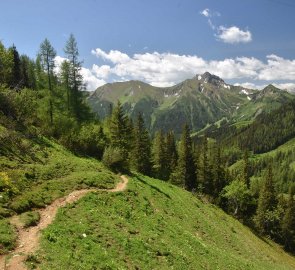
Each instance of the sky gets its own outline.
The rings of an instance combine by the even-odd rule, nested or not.
[[[78,43],[80,58],[83,62],[82,74],[89,90],[94,90],[105,83],[130,80],[141,80],[156,86],[170,86],[207,71],[224,79],[227,83],[241,85],[245,87],[260,89],[271,83],[281,88],[295,91],[295,0],[127,0],[0,0],[0,41],[7,47],[14,44],[20,53],[35,58],[38,52],[40,44],[47,37],[57,52],[56,64],[59,65],[64,58],[63,48],[70,34],[73,33]]]

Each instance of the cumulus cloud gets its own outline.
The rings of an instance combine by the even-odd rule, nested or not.
[[[100,59],[109,61],[110,65],[97,66],[93,64],[92,73],[100,79],[109,80],[107,79],[114,76],[118,80],[142,80],[155,86],[170,86],[178,83],[197,74],[201,74],[208,71],[219,76],[224,79],[243,79],[271,81],[278,80],[295,80],[295,60],[288,60],[275,55],[268,55],[265,62],[253,57],[245,57],[229,58],[222,60],[206,60],[200,57],[193,55],[181,55],[170,53],[161,53],[155,52],[151,53],[135,54],[131,56],[121,52],[112,50],[108,52],[98,49],[91,51]],[[114,55],[121,56],[117,57],[114,61]]]
[[[102,50],[100,48],[96,48],[96,49],[91,51],[92,53],[93,54],[104,59],[104,60],[108,60],[114,63],[115,64],[117,63],[128,62],[130,58],[129,57],[128,55],[117,50],[112,50],[108,53],[106,53]]]
[[[98,87],[108,82],[132,80],[140,80],[159,87],[165,87],[174,85],[186,79],[191,78],[197,74],[202,74],[207,71],[220,77],[226,80],[245,81],[249,82],[239,84],[247,88],[261,89],[269,83],[274,83],[274,85],[282,89],[286,89],[289,91],[295,91],[295,59],[286,59],[276,55],[268,55],[264,61],[258,59],[253,57],[244,57],[228,58],[221,60],[207,60],[195,55],[180,55],[171,53],[147,52],[130,56],[117,50],[112,50],[108,52],[98,48],[91,51],[101,62],[101,60],[106,62],[102,65],[95,64],[88,68],[83,67],[81,71],[88,90],[94,90]],[[55,60],[56,64],[57,73],[62,62],[66,59],[57,55]]]
[[[216,35],[217,39],[222,41],[225,43],[233,44],[242,43],[247,43],[252,41],[252,35],[250,31],[248,30],[244,31],[235,26],[234,26],[227,28],[223,26],[219,26],[218,29],[218,31]]]
[[[242,30],[238,27],[236,26],[226,27],[222,25],[218,26],[217,26],[212,22],[212,18],[216,17],[221,15],[217,12],[213,12],[207,8],[200,12],[200,14],[207,18],[207,21],[212,30],[214,30],[214,34],[217,39],[217,40],[230,44],[247,43],[252,41],[252,35],[250,31],[248,30]]]

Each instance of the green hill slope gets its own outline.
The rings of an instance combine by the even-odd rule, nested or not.
[[[89,194],[79,201],[60,210],[54,222],[43,232],[41,248],[33,261],[38,261],[40,269],[252,269],[295,269],[295,259],[282,251],[277,245],[270,241],[258,238],[246,227],[213,205],[202,202],[189,192],[161,181],[140,176],[136,176],[129,180],[127,192],[108,194],[102,192]]]
[[[117,176],[108,170],[97,160],[88,158],[77,157],[60,145],[43,137],[27,138],[23,133],[8,129],[0,124],[0,255],[14,248],[16,241],[16,234],[13,227],[9,223],[9,217],[15,214],[19,214],[27,212],[37,208],[41,208],[49,204],[57,198],[65,196],[74,190],[91,187],[112,188],[119,179]]]

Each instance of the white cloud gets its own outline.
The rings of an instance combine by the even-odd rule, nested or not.
[[[212,30],[214,30],[217,40],[221,41],[225,43],[232,44],[243,43],[247,43],[252,41],[252,35],[250,31],[248,30],[242,30],[238,27],[236,26],[226,27],[221,25],[217,26],[212,22],[211,18],[213,18],[217,16],[221,16],[219,12],[212,12],[207,8],[200,12],[200,14],[207,18],[208,23]]]
[[[106,65],[99,66],[95,64],[92,66],[92,70],[95,75],[99,78],[108,78],[108,77],[110,74],[111,70],[110,66]]]
[[[86,89],[90,91],[94,90],[98,87],[103,85],[107,83],[105,80],[97,78],[94,71],[86,68],[82,68],[81,70],[81,74],[83,77],[83,79],[86,84]]]
[[[98,48],[95,48],[97,49],[91,51],[92,53],[93,54],[106,60],[110,61],[115,64],[129,61],[129,57],[128,55],[117,50],[111,50],[108,54],[106,53],[102,50]]]
[[[197,74],[201,74],[207,71],[217,75],[226,80],[249,80],[250,82],[237,84],[247,88],[262,89],[269,83],[273,83],[276,87],[287,90],[291,92],[295,92],[295,59],[286,59],[273,54],[266,56],[266,62],[253,57],[245,57],[229,58],[222,60],[206,60],[195,55],[181,55],[169,53],[161,53],[155,52],[151,53],[135,54],[131,56],[117,50],[113,50],[106,52],[98,48],[91,51],[100,59],[111,61],[109,65],[103,65],[99,66],[95,64],[90,68],[82,68],[81,72],[87,86],[87,90],[94,90],[105,83],[114,81],[141,80],[156,86],[165,87],[174,85]],[[56,67],[54,72],[59,73],[61,63],[67,59],[60,56],[56,56],[55,61]]]
[[[276,55],[272,54],[267,56],[267,65],[260,73],[258,77],[258,79],[263,80],[294,80],[295,76],[295,59],[291,60],[285,59]]]
[[[91,52],[100,52],[94,54],[100,59],[113,59],[110,65],[104,65],[99,67],[94,64],[91,70],[92,75],[102,80],[110,81],[110,78],[116,78],[116,80],[142,80],[155,86],[163,87],[164,86],[170,86],[178,83],[197,74],[201,74],[208,71],[219,76],[224,79],[239,80],[239,79],[256,81],[248,88],[259,88],[266,83],[259,83],[259,80],[268,81],[272,82],[276,80],[295,80],[295,60],[287,60],[275,55],[268,55],[266,63],[254,57],[245,57],[229,58],[222,60],[206,60],[200,57],[193,55],[181,55],[170,53],[161,53],[155,52],[151,53],[135,54],[131,56],[121,52],[112,50],[110,52],[106,52],[98,48]],[[114,55],[120,56],[114,60]]]
[[[241,43],[247,43],[252,41],[252,35],[250,31],[248,30],[244,31],[235,26],[234,26],[227,28],[223,26],[219,26],[218,29],[218,33],[217,31],[216,37],[220,40],[226,43],[234,44]]]
[[[199,13],[206,17],[210,17],[211,16],[210,11],[208,8],[205,9]]]
[[[274,83],[273,85],[281,89],[286,90],[290,92],[291,92],[295,93],[295,82],[293,83]]]

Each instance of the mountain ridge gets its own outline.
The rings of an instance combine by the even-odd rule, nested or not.
[[[185,80],[173,86],[167,87],[156,87],[140,81],[132,81],[109,83],[98,88],[88,96],[88,102],[93,111],[102,119],[108,116],[111,107],[119,101],[123,104],[124,110],[134,119],[140,111],[143,115],[146,125],[152,133],[159,129],[168,130],[174,130],[175,134],[180,134],[182,125],[187,121],[193,132],[200,130],[208,124],[211,124],[225,117],[231,119],[250,120],[256,118],[262,111],[270,111],[278,107],[293,98],[294,96],[286,91],[278,89],[271,84],[260,91],[239,86],[232,85],[225,83],[223,79],[206,71],[203,75],[197,74],[193,78]]]

